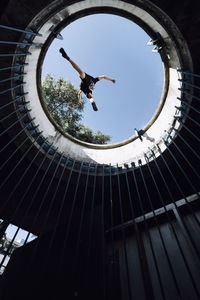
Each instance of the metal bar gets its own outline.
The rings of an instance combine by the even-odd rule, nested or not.
[[[1,80],[0,79],[0,83],[6,82],[11,80],[16,79],[22,76],[28,74],[26,73],[23,73],[19,74],[15,76]]]
[[[169,133],[169,137],[171,140],[171,141],[178,151],[182,156],[190,167],[195,174],[199,179],[200,181],[200,176],[197,172],[193,166],[189,161],[184,154],[176,144],[172,137],[171,136],[169,132],[166,133]]]
[[[46,198],[52,183],[54,179],[59,167],[61,162],[64,155],[64,152],[63,152],[60,157],[60,158],[57,163],[57,165],[49,183],[47,188],[43,197],[40,206],[41,204],[41,208]],[[43,225],[44,223],[43,229],[46,227],[44,227],[47,223],[47,221],[49,217],[52,207],[54,203],[54,201],[52,201],[56,198],[52,198],[51,202],[50,200],[49,203],[49,204],[46,216]],[[40,231],[43,232],[43,230]]]
[[[14,31],[25,33],[36,36],[42,36],[42,34],[32,32],[32,31],[18,29],[13,27],[2,25],[0,25],[0,28],[9,30]]]
[[[188,147],[195,155],[195,157],[196,155],[199,160],[200,158],[200,157],[196,152],[185,140],[177,129],[173,128],[173,129],[177,134],[184,142]],[[200,141],[200,140],[187,126],[180,120],[178,120],[187,131],[196,139],[198,140],[196,141]]]
[[[113,215],[113,200],[112,183],[112,167],[110,163],[109,181],[110,193],[109,197],[110,195],[110,212],[111,228],[111,237],[112,253],[112,276],[114,279],[115,273],[115,268],[114,264],[115,260],[115,252],[114,237],[114,233],[113,226],[114,228]]]
[[[23,118],[25,118],[28,114],[28,112],[25,113],[25,115],[24,113],[22,117],[18,119],[7,128],[2,132],[0,133],[0,137],[4,134],[15,125],[20,122],[21,122]]]
[[[21,87],[21,86],[26,84],[26,82],[24,82],[20,83],[20,84],[8,89],[1,92],[0,91],[0,95],[6,93],[19,87]]]
[[[196,74],[186,71],[180,70],[182,69],[177,69],[177,71],[187,75],[191,75],[191,76],[200,78],[200,75]]]
[[[20,229],[19,226],[15,233],[10,243],[8,249],[7,247],[6,253],[5,253],[3,258],[0,264],[0,270],[5,260],[7,255],[9,255],[9,252],[16,237]]]
[[[8,162],[20,148],[22,145],[23,147],[23,145],[29,138],[29,137],[28,135],[24,141],[23,139],[23,141],[15,150],[8,158],[6,161],[5,160],[3,164],[2,164],[0,169],[2,170],[4,167]]]
[[[197,195],[199,195],[198,191],[196,189],[187,175],[183,169],[180,164],[175,157],[172,152],[169,148],[165,140],[162,138],[162,140],[166,146],[167,148],[167,149],[171,155],[178,166],[182,173],[186,179],[188,183],[189,183],[193,190]]]
[[[65,171],[66,169],[66,167],[69,159],[68,156],[65,160],[65,163],[62,170],[61,177],[60,175],[59,180],[57,186],[55,190],[52,198],[52,202],[56,201],[55,200],[56,195],[62,179]],[[52,247],[55,235],[56,230],[59,220],[59,218],[57,218],[56,225],[54,228],[53,234],[52,234],[49,247],[47,248],[49,249],[48,252]],[[48,258],[48,255],[47,256]]]
[[[23,202],[29,191],[31,186],[32,186],[32,184],[37,176],[45,160],[48,155],[50,150],[51,150],[51,146],[53,145],[53,142],[50,146],[49,144],[49,148],[45,155],[44,155],[42,160],[40,164],[37,169],[37,170],[29,183],[28,187],[27,187],[25,192],[22,197],[20,201],[20,203],[24,203]],[[33,196],[31,201],[29,201],[29,205],[27,209],[26,210],[26,211],[23,216],[23,220],[24,220],[29,212],[31,207],[32,207],[33,201]],[[26,244],[28,239],[28,237],[27,237],[24,244]],[[22,220],[21,223],[22,224],[23,224]],[[41,148],[43,145],[42,143]]]
[[[128,296],[130,300],[132,299],[132,293],[131,289],[130,276],[128,262],[128,258],[126,244],[126,239],[124,229],[121,230],[123,241],[123,246],[125,258],[126,272],[128,288]],[[118,191],[119,197],[120,211],[120,215],[121,223],[125,222],[124,221],[124,219],[122,207],[121,190],[119,174],[119,172],[117,172]],[[118,164],[117,167],[118,169]]]
[[[163,299],[166,300],[166,298],[162,281],[158,265],[155,253],[153,246],[153,244],[151,236],[148,225],[146,216],[144,210],[141,197],[138,186],[134,170],[132,167],[132,173],[137,194],[139,202],[139,206],[142,214],[145,226],[145,229],[147,233],[150,244],[151,249],[155,265],[158,278],[159,284],[160,284],[160,288],[162,296]],[[155,212],[153,209],[153,216],[155,219]],[[141,174],[141,169],[140,172]],[[143,180],[144,182],[144,177]],[[143,175],[142,176],[143,178]]]
[[[15,103],[17,101],[22,98],[26,95],[29,94],[27,93],[29,92],[25,93],[21,96],[20,96],[9,102],[4,105],[0,106],[0,110],[3,109],[11,104]],[[27,105],[27,102],[26,103]]]
[[[28,140],[29,136],[28,135],[24,141],[22,141],[22,143],[15,149],[14,153],[13,151],[12,153],[8,158],[1,166],[0,170],[3,169],[3,168],[6,164],[14,155],[18,150],[18,148],[19,150],[21,146]],[[0,150],[0,154],[3,150],[3,148],[1,152]],[[33,120],[32,118],[31,122]],[[8,145],[7,143],[6,146]],[[5,150],[5,147],[4,148]]]
[[[180,290],[178,286],[177,280],[173,269],[172,264],[170,260],[168,252],[166,247],[165,242],[162,235],[159,223],[156,216],[155,212],[147,186],[146,182],[144,178],[143,172],[140,164],[139,163],[139,168],[140,172],[144,185],[148,200],[149,200],[149,203],[154,216],[154,218],[158,231],[160,237],[164,252],[165,252],[166,257],[170,270],[172,276],[175,284],[175,286],[179,299],[182,299]],[[148,166],[148,163],[147,164]]]
[[[56,233],[57,229],[59,225],[59,221],[60,221],[63,208],[65,203],[66,197],[68,190],[72,175],[72,173],[74,169],[75,163],[76,162],[74,159],[72,165],[70,169],[70,175],[69,173],[67,184],[62,198],[58,214],[56,220],[56,222],[53,233],[52,234],[50,245],[51,248],[53,244],[53,243]],[[58,274],[59,276],[59,272],[62,268],[63,264],[64,250],[63,251],[62,249],[62,254],[60,255],[60,259],[58,269]],[[69,160],[67,157],[66,165],[67,167],[68,160]],[[63,238],[63,240],[63,245],[65,242]],[[63,249],[63,247],[61,248]]]
[[[29,201],[33,203],[34,203],[34,201],[40,189],[47,174],[54,160],[56,155],[57,155],[57,151],[58,147],[57,149],[56,147],[55,152],[53,156],[50,160],[50,162],[47,167],[44,174],[43,175],[38,186],[33,195]],[[38,217],[41,210],[42,204],[43,206],[43,200],[42,202],[41,200],[40,205],[37,211],[37,212],[34,217],[33,221],[30,227],[31,228],[33,229]],[[26,240],[24,244],[28,243],[27,242],[27,240]],[[31,232],[34,230],[29,230],[29,232]]]
[[[17,112],[18,112],[22,109],[21,108],[17,108],[19,109],[16,109],[8,115],[6,115],[2,120],[1,118],[0,122],[6,121],[5,120]],[[32,110],[27,110],[27,112],[30,112]]]
[[[196,216],[190,204],[190,203],[185,195],[182,190],[175,177],[167,163],[164,157],[163,156],[162,152],[159,146],[157,144],[157,148],[164,163],[167,168],[167,169],[169,172],[176,185],[176,186],[184,199],[188,206],[191,212],[194,217],[195,220],[200,227],[200,222]]]
[[[184,89],[182,88],[178,88],[179,91],[180,89],[180,91],[185,93],[183,94],[185,94],[199,101],[200,101],[200,98],[196,96],[195,96],[192,94],[188,92]]]
[[[1,220],[0,227],[0,240],[1,242],[3,235],[4,237],[5,232],[8,227],[10,223],[9,224],[8,220]]]
[[[17,133],[18,134],[14,136],[1,150],[0,148],[0,153],[4,151],[18,136],[24,131],[26,130],[26,129],[31,123],[33,119],[29,121],[25,126],[26,127],[24,127]],[[35,126],[38,127],[39,127],[39,125]]]
[[[21,64],[7,67],[1,68],[0,71],[8,70],[13,69],[19,68],[25,66],[29,65],[27,64],[29,63],[23,63],[25,64]]]
[[[34,157],[31,161],[29,165],[26,169],[22,176],[14,187],[6,201],[4,203],[2,207],[1,208],[1,213],[2,213],[6,206],[7,204],[8,206],[9,201],[16,190],[20,184],[23,180],[33,163],[39,154],[41,149],[43,145],[47,139],[48,138],[46,138],[43,143],[38,149],[37,152]],[[12,217],[10,219],[10,223],[12,223],[18,210],[20,207],[23,201],[23,198],[20,198],[20,200],[17,205],[14,212],[13,213]]]
[[[200,125],[197,121],[192,118],[186,113],[182,110],[181,109],[181,113],[193,122],[198,126],[200,127]],[[175,107],[179,109],[181,108]],[[179,118],[178,115],[177,118]],[[176,119],[176,116],[175,117]]]
[[[30,147],[26,150],[20,159],[12,170],[4,180],[1,185],[0,188],[1,189],[10,177],[14,172],[18,166],[24,158],[29,151],[31,150],[34,145],[34,143],[32,143]],[[34,142],[36,142],[42,133],[41,131],[38,136],[35,140]],[[28,136],[26,139],[29,138]]]
[[[32,53],[28,52],[24,53],[14,53],[4,54],[0,54],[0,57],[14,57],[21,56],[32,55]]]
[[[89,265],[90,257],[91,247],[92,231],[94,215],[94,208],[95,194],[96,184],[97,168],[97,164],[95,167],[94,175],[93,190],[92,195],[91,212],[90,220],[89,235],[88,248],[86,260],[85,280],[85,282],[86,289],[90,287],[88,285],[89,269]]]
[[[90,170],[90,162],[88,168],[87,173],[85,187],[84,193],[83,202],[81,210],[81,214],[79,228],[77,238],[77,242],[75,252],[73,267],[73,273],[72,275],[74,280],[75,275],[77,271],[77,267],[78,259],[79,249],[81,238],[81,234],[83,223],[84,214],[85,210],[86,203],[86,199],[88,187],[89,174]]]
[[[105,300],[106,298],[106,289],[105,272],[105,249],[104,232],[105,232],[104,225],[104,210],[105,202],[104,195],[105,191],[104,184],[104,163],[102,166],[102,196],[101,211],[102,235],[101,237],[102,241],[102,274],[103,292],[103,299]]]
[[[47,213],[44,217],[44,220],[41,226],[40,231],[41,229],[41,234],[38,238],[34,247],[34,249],[32,253],[30,264],[34,261],[34,258],[37,252],[38,247],[42,237],[42,235],[45,231],[45,227],[47,226],[50,213],[52,209],[54,202],[51,200],[48,207]],[[42,198],[39,206],[37,210],[37,213],[32,224],[32,228],[34,228],[34,226],[41,211],[42,207],[44,204],[45,200],[50,188],[52,183],[54,179],[61,161],[63,157],[64,153],[63,152],[60,158],[57,163],[56,167],[50,181],[46,190],[45,193]],[[51,161],[51,163],[54,161],[56,154],[58,154],[55,150],[55,153]],[[50,165],[49,163],[48,169],[49,169],[51,164]]]
[[[200,87],[192,84],[183,79],[179,79],[177,80],[185,84],[186,85],[188,85],[194,88],[196,88],[200,90]]]
[[[180,103],[184,103],[184,105],[188,106],[190,108],[195,111],[195,112],[200,113],[200,111],[196,109],[190,104],[186,101],[185,101],[182,99],[178,97],[176,98],[182,102]]]
[[[74,211],[76,201],[77,193],[79,185],[81,175],[82,165],[83,167],[83,162],[82,162],[79,170],[78,177],[76,185],[76,187],[73,200],[72,205],[70,212],[70,214],[68,218],[68,220],[65,236],[65,240],[63,248],[63,250],[65,250],[67,245],[69,234],[70,232],[72,219]]]
[[[5,41],[0,41],[0,44],[6,44],[19,45],[32,46],[37,45],[35,43],[23,42],[19,42]]]
[[[142,272],[143,282],[145,294],[146,299],[152,298],[152,299],[154,298],[151,280],[148,275],[144,261],[145,261],[143,256],[142,253],[142,248],[140,244],[140,239],[139,235],[138,228],[135,221],[135,216],[130,189],[128,177],[127,172],[125,174],[127,188],[128,192],[128,196],[130,205],[132,218],[135,235],[136,236],[137,246],[140,264],[141,270]],[[125,165],[125,166],[128,172],[128,170],[127,165]],[[146,221],[145,224],[146,225],[147,225]]]
[[[106,229],[106,233],[110,233],[112,231],[110,230],[117,231],[121,230],[121,226],[122,227],[125,229],[129,227],[133,226],[133,221],[132,219],[130,220],[123,223],[124,224],[114,226],[114,227],[107,230]],[[153,212],[148,212],[141,216],[135,218],[134,222],[137,224],[140,223],[142,223],[148,220],[148,219],[152,219],[154,217]],[[192,195],[188,197],[186,197],[188,202],[191,203],[198,200],[200,198],[195,194]],[[165,213],[165,209],[162,207],[154,210],[156,217]],[[182,199],[177,201],[176,202],[177,207],[181,207],[187,204],[188,203],[184,200],[186,199]],[[171,204],[164,205],[168,211],[173,211],[175,208],[174,204],[172,202]]]
[[[179,240],[171,220],[168,210],[166,209],[166,205],[160,192],[154,176],[151,170],[150,166],[149,165],[149,170],[153,179],[154,183],[154,184],[159,195],[159,197],[162,203],[165,210],[165,213],[167,217],[169,223],[175,238],[177,244],[183,259],[184,263],[189,275],[193,286],[198,297],[199,299],[200,297],[200,295],[195,283],[193,276],[188,263],[185,256]],[[177,210],[179,208],[177,207],[171,192],[167,183],[162,173],[158,164],[157,163],[156,159],[153,160],[160,175],[163,181],[171,200],[175,206]],[[184,221],[182,220],[184,227],[183,234],[188,234],[188,236],[193,246],[195,246],[195,251],[196,249],[196,247],[190,235],[186,225]],[[145,154],[145,158],[147,162],[148,164],[149,162],[149,161],[146,155]],[[197,253],[199,260],[200,258],[199,252],[198,251]],[[152,151],[154,158],[156,158],[154,152]]]

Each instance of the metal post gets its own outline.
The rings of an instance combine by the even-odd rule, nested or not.
[[[65,190],[64,195],[62,199],[58,215],[56,219],[56,223],[54,228],[52,236],[51,237],[49,250],[50,248],[51,250],[55,236],[56,231],[59,224],[60,219],[62,211],[64,204],[64,202],[66,198],[67,190],[68,192],[69,183],[71,179],[72,172],[75,164],[75,161],[73,161],[73,164],[71,169],[70,174],[68,178],[68,182]],[[64,172],[66,169],[67,164],[69,160],[69,158],[67,158],[65,162],[65,164],[63,168],[62,174],[60,178],[59,183],[61,182],[61,178],[63,177],[64,173]],[[55,198],[56,192],[55,194],[54,192],[53,201]]]
[[[48,151],[46,153],[43,157],[42,161],[38,167],[37,170],[29,183],[29,185],[27,187],[25,192],[22,197],[20,201],[19,206],[20,207],[23,202],[23,201],[27,195],[27,194],[29,191],[31,186],[38,174],[47,156],[48,155],[52,145],[54,144],[52,143],[49,147]],[[29,211],[33,203],[33,201],[31,201],[30,200],[29,205],[26,211],[23,216],[23,218],[24,220]],[[26,239],[27,242],[28,238],[28,236]],[[42,147],[44,143],[43,143],[41,147]],[[23,224],[23,222],[20,223]]]
[[[0,84],[1,83],[13,80],[17,79],[27,74],[28,73],[21,73],[17,75],[12,77],[6,78],[2,80],[0,80]]]
[[[33,32],[31,29],[27,30],[23,30],[8,26],[2,25],[0,25],[0,28],[9,30],[14,31],[15,31],[28,34],[35,36],[42,36],[42,34]]]
[[[145,228],[146,232],[147,232],[153,257],[156,269],[159,282],[160,286],[161,293],[164,300],[166,300],[166,298],[162,281],[158,265],[155,253],[153,246],[153,244],[149,228],[146,218],[142,202],[142,199],[139,190],[135,174],[134,169],[133,167],[132,169],[132,173],[137,194],[139,202],[139,206],[144,220]],[[154,210],[153,209],[154,218],[156,222],[157,227],[158,227],[159,234],[161,234],[159,226],[157,220]],[[142,178],[145,185],[146,192],[148,193],[148,192],[141,169],[140,169],[140,173]],[[140,164],[139,167],[140,168]]]
[[[132,299],[132,293],[131,288],[130,275],[128,261],[127,250],[126,243],[126,239],[124,230],[122,227],[121,231],[123,240],[123,246],[125,258],[126,272],[128,288],[128,296],[130,300]],[[119,169],[117,173],[118,191],[119,196],[120,214],[121,224],[125,223],[124,222],[124,219],[122,207],[121,190],[120,180],[119,175]],[[117,167],[118,169],[118,164]]]
[[[19,42],[5,41],[0,41],[0,44],[8,44],[15,45],[30,46],[34,46],[37,44],[35,43],[23,42]]]
[[[198,126],[200,127],[200,124],[186,113],[182,110],[181,109],[181,113],[194,123]],[[179,116],[175,116],[175,118],[181,118]],[[179,109],[181,108],[175,107]]]
[[[41,234],[38,238],[34,246],[34,249],[31,258],[30,264],[35,261],[34,260],[35,256],[37,252],[38,247],[42,237],[42,235],[45,231],[45,226],[47,226],[48,221],[50,213],[52,209],[54,202],[51,200],[48,207],[47,213],[44,217],[44,220],[42,225],[41,226],[40,231],[41,229]],[[42,207],[44,204],[45,200],[50,188],[52,183],[54,179],[61,161],[63,157],[64,153],[62,153],[59,160],[58,159],[57,165],[52,176],[47,188],[44,195],[43,196],[37,211],[37,213],[32,224],[32,228],[33,228],[37,221],[37,219],[41,211]],[[57,153],[56,150],[54,155],[52,158],[51,162],[48,167],[48,169],[50,168],[51,164],[54,160]],[[43,182],[43,177],[42,180]]]
[[[114,278],[115,275],[115,264],[114,266],[115,258],[115,252],[114,237],[114,233],[113,226],[114,228],[113,215],[113,199],[112,182],[112,167],[110,163],[109,181],[110,193],[109,197],[110,195],[110,215],[111,225],[110,223],[111,229],[111,237],[112,253],[112,276],[114,280],[115,276]]]
[[[187,106],[191,109],[198,113],[200,113],[200,111],[195,108],[190,104],[186,101],[185,101],[182,99],[178,97],[176,98],[182,102],[180,103],[182,103]],[[177,107],[176,106],[176,108],[177,108]]]
[[[26,82],[23,82],[11,88],[5,90],[1,92],[0,91],[0,95],[6,93],[15,89],[21,87],[21,86],[26,84]]]
[[[77,269],[78,258],[80,242],[81,238],[81,233],[83,224],[84,212],[85,212],[86,200],[88,185],[89,176],[90,168],[90,164],[89,162],[87,173],[85,187],[83,201],[81,210],[81,214],[79,227],[78,231],[77,240],[75,251],[75,253],[73,265],[73,273],[72,275],[74,280],[75,275],[78,270]]]
[[[182,196],[186,202],[190,211],[194,217],[195,220],[200,227],[200,223],[193,210],[190,204],[190,202],[188,202],[187,198],[183,192],[175,177],[172,172],[165,159],[162,154],[160,147],[157,144],[157,148],[164,163],[172,178],[175,183],[175,184]]]
[[[169,132],[165,131],[168,133],[169,133],[169,137],[171,140],[171,141],[175,147],[185,160],[189,166],[195,174],[199,179],[200,181],[200,176],[197,172],[193,166],[189,161],[184,154],[176,144],[172,137],[171,136]]]
[[[88,248],[86,260],[85,280],[85,285],[86,289],[90,287],[88,286],[89,272],[89,265],[90,257],[91,247],[92,231],[94,215],[94,206],[95,198],[96,182],[97,170],[97,166],[96,164],[94,174],[93,191],[92,195],[91,212],[90,221],[89,234]]]
[[[135,216],[134,209],[132,201],[133,200],[131,196],[130,189],[127,172],[125,174],[127,188],[128,192],[128,196],[130,205],[133,223],[134,230],[136,238],[137,244],[138,253],[139,257],[141,270],[143,279],[143,282],[146,299],[152,298],[153,299],[154,298],[151,280],[150,276],[148,276],[149,274],[147,265],[145,264],[145,260],[143,254],[142,255],[143,251],[141,245],[139,233],[137,225],[135,221]],[[125,166],[127,171],[128,171],[128,168],[126,164]],[[145,224],[146,225],[147,225],[146,221]]]
[[[199,142],[200,142],[199,136],[198,138],[183,122],[178,118],[176,118],[177,121],[182,124],[182,125],[191,135],[192,136]],[[180,136],[181,136],[178,130],[174,128],[172,129]],[[197,157],[200,157],[198,155],[197,153]],[[187,147],[192,148],[190,146]],[[182,139],[183,141],[183,138]]]
[[[7,247],[6,253],[5,253],[3,258],[0,264],[0,270],[5,260],[7,255],[9,255],[9,252],[16,237],[20,229],[19,227],[18,227],[10,243],[8,249]]]
[[[24,95],[19,96],[13,100],[9,102],[4,105],[0,106],[0,110],[3,109],[11,104],[12,104],[16,102],[22,98],[26,95],[28,94],[28,92],[26,93],[22,94]],[[26,105],[28,102],[25,102]]]
[[[188,263],[185,256],[179,240],[171,220],[167,208],[166,210],[166,205],[160,193],[160,191],[159,194],[159,198],[160,198],[167,217],[169,223],[173,233],[184,262],[189,275],[193,286],[195,290],[198,297],[200,298],[200,295],[195,283],[195,281],[194,279]],[[179,211],[179,209],[176,203],[173,198],[172,194],[166,181],[155,158],[156,158],[154,153],[152,150],[152,153],[154,157],[154,162],[159,173],[163,181],[169,195],[176,209]],[[193,247],[197,250],[195,245],[193,240],[189,233],[189,232],[185,223],[183,219],[182,222],[182,223],[184,226],[183,230],[183,234],[184,234],[188,235]],[[159,191],[159,190],[156,182],[149,165],[149,169],[151,173],[151,175],[154,179],[154,183],[156,186],[157,191]],[[198,251],[197,251],[197,255],[200,260],[200,255]],[[148,158],[146,158],[147,160],[148,162]]]
[[[192,94],[188,92],[184,89],[182,88],[178,88],[178,90],[191,97],[199,101],[200,101],[200,98],[196,96],[195,96]]]
[[[0,133],[0,137],[4,134],[15,125],[20,122],[28,115],[28,111],[24,114],[23,115],[23,116],[18,119],[8,127],[2,132]]]
[[[20,106],[18,109],[16,109],[8,115],[7,115],[3,118],[0,120],[0,122],[2,122],[6,120],[8,118],[14,114],[16,114],[16,113],[21,111],[21,110]],[[30,112],[32,110],[27,110],[27,112]]]
[[[101,214],[102,232],[102,237],[101,235],[102,243],[102,273],[103,279],[102,277],[103,287],[103,299],[105,300],[106,298],[106,289],[105,272],[105,250],[104,233],[105,232],[104,225],[104,208],[105,204],[104,193],[104,163],[102,166],[102,197],[101,210]]]
[[[40,189],[47,174],[57,154],[57,151],[58,147],[57,149],[56,147],[55,152],[53,156],[50,161],[50,162],[47,167],[38,186],[30,200],[30,203],[34,203],[34,201]],[[43,200],[42,202],[41,200],[40,205],[37,211],[37,212],[34,217],[33,221],[30,227],[30,228],[34,228],[34,226],[36,222],[38,217],[41,210],[42,204],[43,206]],[[24,244],[28,243],[26,239]],[[33,229],[29,230],[31,232],[34,230],[31,230]]]
[[[28,65],[28,63],[23,63],[25,64],[21,64],[8,67],[1,68],[0,71],[9,70],[18,68],[23,67]]]
[[[76,187],[73,200],[72,205],[70,212],[70,214],[68,218],[68,220],[65,236],[65,240],[63,248],[63,253],[66,248],[68,240],[69,234],[71,228],[71,224],[74,211],[76,201],[77,193],[79,185],[81,174],[83,163],[83,161],[80,166],[79,173],[78,172],[78,177],[76,185]]]
[[[25,151],[23,155],[12,170],[4,180],[1,185],[0,188],[1,189],[10,177],[14,172],[18,166],[22,161],[26,155],[32,148],[34,145],[34,143],[32,143],[30,147]],[[42,133],[41,131],[35,141],[37,141]],[[27,137],[24,142],[25,142],[27,138],[30,138],[28,137]]]
[[[200,89],[200,87],[196,85],[194,85],[187,81],[183,79],[178,79],[178,81],[179,81],[186,85],[187,87],[187,85],[192,87],[195,88]]]
[[[178,72],[188,75],[195,77],[196,77],[200,78],[200,75],[196,74],[186,71],[180,70],[182,69],[177,69]]]
[[[179,299],[182,299],[181,293],[177,282],[176,276],[173,269],[172,264],[170,260],[169,256],[165,243],[164,239],[162,235],[159,223],[157,219],[153,205],[151,199],[144,177],[141,166],[139,163],[139,168],[140,172],[144,185],[147,196],[154,218],[158,231],[160,237],[164,252],[165,252],[166,257],[170,270],[172,276],[175,284],[175,286]],[[148,162],[147,165],[148,167]]]
[[[17,57],[21,56],[32,55],[32,53],[28,52],[24,53],[14,53],[4,54],[0,54],[0,57]]]
[[[26,130],[29,125],[30,125],[33,119],[29,121],[26,125],[26,126],[21,129],[17,134],[17,135],[14,136],[1,150],[0,148],[0,153],[4,151],[18,136],[24,131]],[[36,128],[40,126],[38,125],[37,125]]]
[[[162,140],[166,146],[167,149],[174,160],[184,176],[187,181],[192,188],[195,194],[196,193],[198,196],[199,194],[199,193],[196,189],[187,175],[183,169],[180,164],[175,157],[172,152],[169,148],[165,140],[162,138]]]
[[[46,138],[41,146],[39,147],[37,152],[34,157],[31,161],[29,165],[26,169],[22,176],[12,190],[9,196],[5,202],[4,203],[1,209],[1,214],[7,205],[8,205],[9,201],[20,184],[22,182],[28,171],[39,154],[41,149],[43,145],[47,139],[48,138]],[[14,219],[16,214],[22,203],[23,198],[21,198],[16,207],[14,212],[13,213],[12,217],[10,219],[10,223],[12,223]]]
[[[194,153],[196,157],[200,160],[200,157],[197,153],[186,141],[182,136],[179,131],[174,128],[173,129],[176,133],[187,146],[193,153],[193,155]],[[182,122],[181,123],[187,131],[188,131],[195,137],[199,140]]]

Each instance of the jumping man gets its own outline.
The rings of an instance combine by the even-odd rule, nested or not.
[[[95,89],[95,84],[100,80],[104,79],[112,81],[114,83],[117,81],[114,79],[112,79],[104,75],[95,78],[89,75],[80,69],[80,67],[68,56],[63,48],[62,48],[59,50],[63,57],[69,61],[73,67],[79,74],[81,79],[80,88],[78,95],[79,104],[82,105],[81,100],[81,94],[84,93],[90,101],[94,110],[96,111],[98,110],[94,100],[94,97],[91,91]]]

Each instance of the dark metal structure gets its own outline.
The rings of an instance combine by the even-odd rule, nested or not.
[[[0,100],[1,155],[0,216],[7,224],[11,223],[39,237],[27,244],[28,235],[24,245],[15,251],[4,273],[0,279],[0,299],[64,299],[116,299],[122,300],[142,299],[175,300],[200,299],[200,220],[199,209],[200,155],[199,120],[200,104],[200,68],[199,49],[200,45],[198,0],[171,1],[158,0],[146,1],[121,1],[142,6],[147,2],[149,10],[153,4],[166,13],[174,22],[182,34],[189,47],[193,64],[193,70],[180,69],[176,71],[182,74],[180,105],[176,108],[181,112],[174,117],[183,126],[178,130],[172,126],[163,140],[167,150],[161,152],[159,145],[155,145],[155,150],[151,150],[150,156],[144,154],[145,164],[132,162],[131,167],[125,164],[123,168],[116,166],[102,165],[73,160],[65,155],[43,138],[39,126],[35,126],[29,115],[25,98],[21,88],[27,83],[23,81],[24,69],[24,56],[30,55],[29,46],[33,44],[32,37],[38,34],[37,28],[27,28],[29,24],[41,10],[55,4],[55,10],[75,3],[80,6],[83,1],[71,0],[55,1],[47,0],[39,1],[18,0],[1,1],[0,34]],[[5,232],[5,226],[0,228],[0,237]],[[14,57],[18,58],[13,66]],[[39,25],[39,19],[34,23]]]

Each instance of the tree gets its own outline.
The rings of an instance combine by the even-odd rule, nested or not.
[[[95,133],[88,127],[81,123],[85,102],[84,100],[81,107],[78,103],[78,90],[74,88],[73,84],[67,81],[60,77],[56,80],[54,74],[47,74],[45,78],[42,83],[42,95],[48,111],[56,123],[66,132],[74,137],[78,139],[89,143],[100,144],[105,144],[112,138],[108,135],[104,135],[100,130]]]

